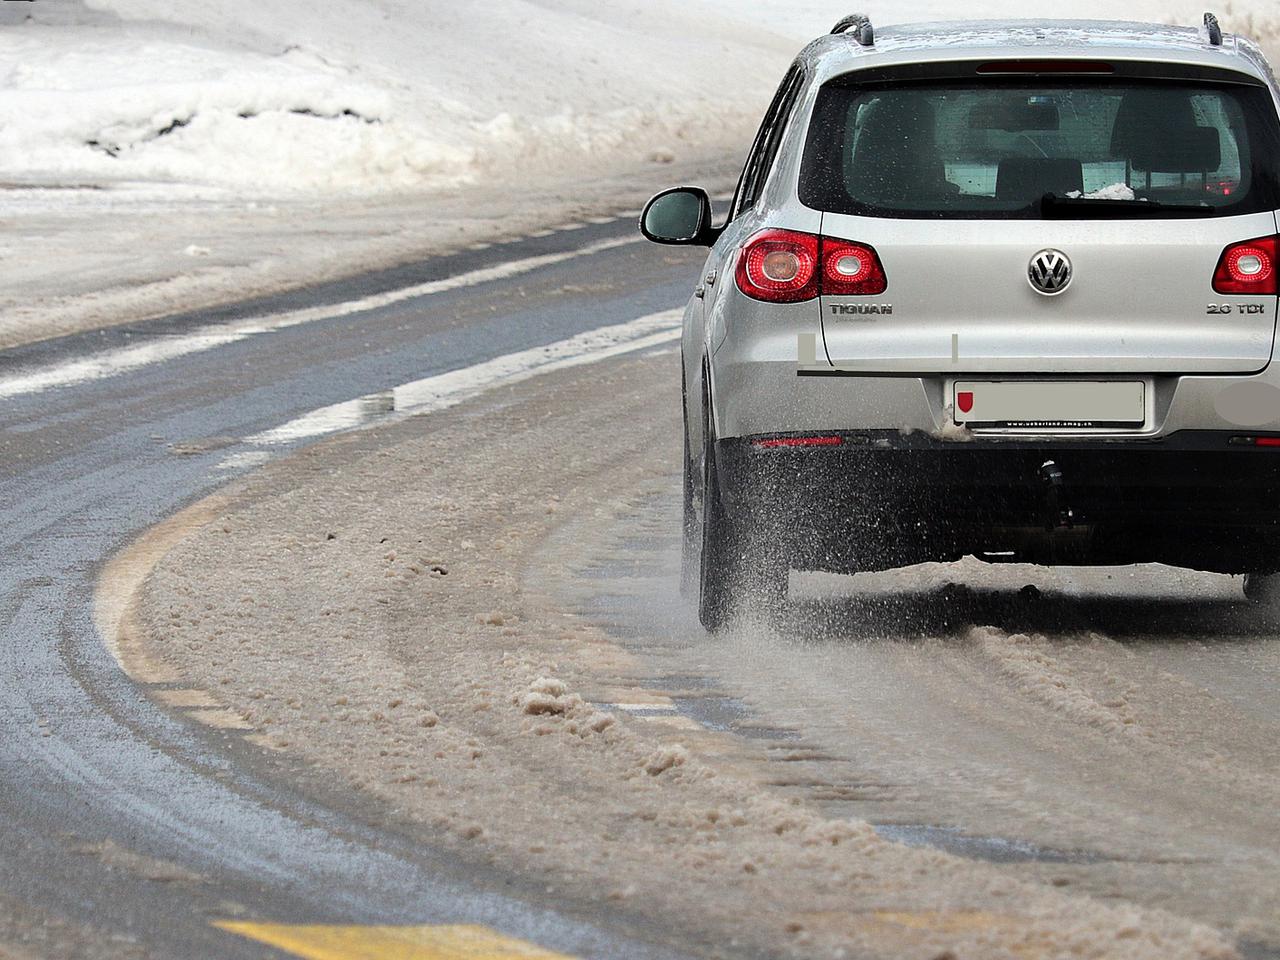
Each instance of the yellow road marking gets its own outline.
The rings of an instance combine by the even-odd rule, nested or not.
[[[551,952],[526,942],[506,937],[482,926],[343,926],[270,924],[224,921],[213,924],[221,929],[267,944],[307,960],[574,960],[564,955]]]
[[[136,606],[143,582],[164,557],[188,535],[216,518],[231,502],[226,494],[213,494],[147,530],[131,544],[111,557],[96,581],[94,600],[94,619],[108,651],[132,680],[145,683],[168,683],[182,681],[176,671],[157,656],[137,621]]]

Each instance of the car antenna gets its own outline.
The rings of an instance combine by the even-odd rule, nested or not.
[[[866,47],[874,46],[874,29],[869,18],[865,14],[856,13],[845,17],[836,23],[830,33],[834,35],[842,34],[855,27],[854,38],[859,45]]]
[[[1223,43],[1223,34],[1217,16],[1211,12],[1204,13],[1204,26],[1208,35],[1209,43],[1213,46],[1221,47]]]

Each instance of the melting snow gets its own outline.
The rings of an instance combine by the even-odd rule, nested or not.
[[[1079,191],[1069,191],[1066,196],[1073,199],[1112,200],[1133,201],[1136,197],[1132,188],[1123,183],[1115,183],[1094,191],[1083,193]]]

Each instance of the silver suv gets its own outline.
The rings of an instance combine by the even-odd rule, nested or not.
[[[1260,50],[1206,16],[1203,29],[1100,22],[1018,21],[894,27],[876,35],[866,17],[851,16],[803,51],[784,79],[753,144],[725,225],[715,226],[707,192],[683,187],[653,197],[640,222],[649,240],[712,248],[683,325],[686,581],[697,588],[701,620],[716,629],[741,602],[772,604],[784,598],[790,568],[853,572],[973,555],[992,562],[1119,564],[1149,561],[1247,575],[1246,594],[1267,594],[1280,568],[1280,364],[1275,363],[1280,241],[1280,89]]]

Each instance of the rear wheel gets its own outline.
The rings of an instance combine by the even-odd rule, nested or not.
[[[709,632],[721,629],[727,621],[732,611],[733,570],[735,553],[730,522],[722,507],[713,455],[709,449],[703,450],[702,520],[700,532],[698,609],[700,622]]]
[[[699,464],[691,454],[688,420],[687,393],[682,390],[684,419],[683,470],[682,484],[683,492],[680,592],[682,596],[692,596],[699,588],[699,576],[700,528],[696,501],[697,495]]]
[[[766,533],[744,518],[733,519],[724,508],[717,469],[712,429],[709,422],[705,426],[702,465],[702,520],[700,534],[699,592],[699,620],[708,631],[720,630],[732,615],[739,612],[752,616],[777,616],[786,600],[788,566],[777,550],[772,548]]]
[[[1270,574],[1250,573],[1244,577],[1244,594],[1256,610],[1260,625],[1269,630],[1280,628],[1280,574]]]
[[[1245,576],[1243,587],[1246,598],[1261,606],[1265,606],[1275,610],[1280,609],[1280,575],[1274,574],[1266,574],[1250,573]]]

